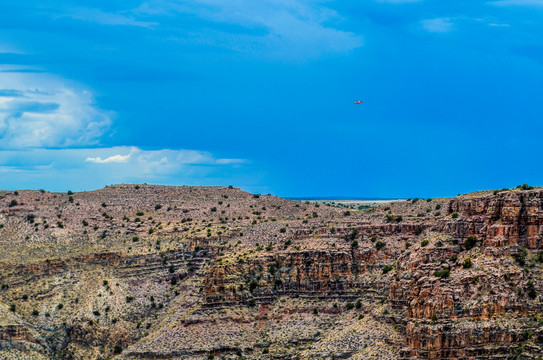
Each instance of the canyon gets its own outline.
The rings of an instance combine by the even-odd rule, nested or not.
[[[398,200],[362,210],[337,204],[292,201],[269,195],[251,194],[233,187],[205,187],[120,184],[89,192],[63,193],[24,190],[0,192],[0,359],[517,359],[543,359],[543,188],[482,191],[446,198]]]

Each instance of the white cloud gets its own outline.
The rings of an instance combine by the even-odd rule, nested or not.
[[[102,110],[95,106],[92,94],[88,91],[57,76],[48,73],[4,72],[0,70],[0,148],[24,148],[81,146],[97,144],[100,138],[108,128],[111,122],[111,113]]]
[[[28,149],[0,151],[0,188],[45,187],[55,189],[85,189],[96,188],[111,184],[131,182],[154,182],[166,184],[228,184],[234,182],[236,176],[246,176],[242,167],[249,163],[242,159],[219,158],[208,152],[195,150],[174,150],[170,149],[148,150],[127,146],[104,148],[62,149]]]
[[[241,52],[247,52],[275,57],[304,58],[311,58],[327,53],[340,53],[350,51],[363,45],[363,40],[360,35],[338,29],[337,25],[344,20],[336,12],[319,4],[297,0],[269,0],[257,1],[235,0],[228,1],[216,0],[195,0],[187,1],[165,0],[149,0],[136,10],[136,14],[171,16],[179,14],[189,14],[218,23],[239,25],[248,29],[260,28],[266,30],[258,34],[229,32],[215,29],[209,29],[188,33],[177,41],[185,43],[194,43],[219,46],[226,46]]]
[[[88,157],[85,161],[89,162],[100,163],[123,163],[128,161],[132,155],[132,152],[126,155],[113,155],[103,159],[100,157]]]
[[[445,33],[449,32],[453,30],[453,24],[450,18],[437,18],[431,19],[424,20],[420,22],[421,26],[428,32],[441,33]]]

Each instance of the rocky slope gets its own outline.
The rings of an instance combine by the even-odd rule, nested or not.
[[[231,187],[170,187],[143,185],[115,185],[94,192],[60,194],[41,191],[3,192],[0,199],[0,359],[318,359],[480,359],[537,358],[543,356],[542,279],[543,193],[541,189],[474,193],[453,198],[401,201],[366,210],[347,209],[330,204],[312,204],[285,200],[274,196],[253,195]]]

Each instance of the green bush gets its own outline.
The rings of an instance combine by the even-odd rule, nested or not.
[[[380,250],[384,248],[386,244],[385,243],[381,241],[377,241],[375,244],[377,250]]]
[[[476,245],[477,241],[477,237],[472,235],[473,236],[470,236],[465,240],[464,245],[465,249],[469,251],[470,250]]]
[[[251,291],[255,290],[258,286],[258,282],[256,280],[252,280],[249,285],[249,287],[250,291]]]
[[[388,223],[398,223],[402,221],[403,219],[403,217],[399,215],[387,214],[385,217],[385,221]]]
[[[451,215],[452,218],[455,219],[459,217],[459,216],[458,212],[453,212]]]
[[[532,299],[534,299],[537,297],[537,293],[534,285],[532,281],[528,281],[527,286],[527,292],[528,296]]]
[[[463,263],[463,268],[467,269],[472,267],[472,262],[471,258],[466,258]]]
[[[448,278],[450,274],[450,270],[449,269],[445,269],[443,270],[435,271],[434,274],[435,276],[443,279],[444,278]]]
[[[517,253],[512,255],[512,256],[520,266],[524,266],[526,262],[527,251],[526,249],[522,249]]]
[[[425,247],[426,246],[429,244],[429,240],[422,240],[420,244],[421,244],[421,247]]]
[[[382,269],[382,273],[385,274],[386,274],[394,269],[393,266],[388,265],[386,266]]]
[[[115,354],[121,354],[123,349],[121,345],[118,344],[114,346],[113,353]]]
[[[349,235],[348,234],[347,239],[352,241],[356,239],[358,237],[358,233],[359,234],[357,229],[353,229]]]
[[[356,305],[351,302],[348,302],[346,305],[346,309],[348,310],[352,310],[355,306]]]

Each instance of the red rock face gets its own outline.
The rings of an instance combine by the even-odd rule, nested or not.
[[[346,212],[344,208],[292,202],[273,197],[255,197],[234,189],[170,188],[124,185],[87,194],[75,194],[73,204],[66,195],[30,192],[0,196],[6,208],[0,211],[0,244],[5,253],[0,254],[0,306],[15,319],[0,329],[0,341],[9,342],[9,349],[37,349],[46,355],[58,348],[72,353],[74,358],[113,358],[119,346],[123,351],[120,358],[160,358],[203,359],[214,353],[217,358],[234,358],[241,349],[247,359],[267,358],[263,350],[269,350],[270,358],[503,359],[515,357],[536,359],[543,354],[540,345],[543,341],[543,264],[542,260],[543,191],[508,191],[492,195],[398,202],[367,211]],[[9,209],[8,203],[16,196],[26,205]]]
[[[449,224],[453,230],[465,236],[472,235],[480,236],[483,240],[483,245],[487,247],[500,247],[517,245],[531,249],[543,249],[543,192],[534,190],[530,191],[515,191],[501,192],[496,195],[473,199],[452,199],[449,206],[449,212],[460,212],[465,219],[457,223]]]
[[[515,191],[479,198],[469,199],[459,198],[451,200],[448,213],[459,212],[459,218],[439,222],[434,228],[450,236],[451,242],[441,248],[416,249],[398,258],[398,268],[396,280],[391,284],[389,294],[392,305],[404,310],[408,321],[405,331],[407,347],[401,352],[404,359],[488,359],[512,357],[519,345],[526,346],[535,342],[541,329],[537,319],[543,308],[540,296],[527,296],[526,291],[531,280],[540,295],[542,272],[535,258],[536,253],[528,251],[526,257],[534,265],[522,266],[511,258],[522,247],[535,250],[542,248],[543,214],[543,193],[539,191]],[[468,236],[477,236],[479,246],[467,251],[461,246]],[[435,274],[442,270],[451,271],[447,277],[440,278]],[[474,265],[466,269],[462,264],[469,257]],[[533,354],[540,354],[540,350],[534,350]],[[453,254],[458,260],[451,260]]]

